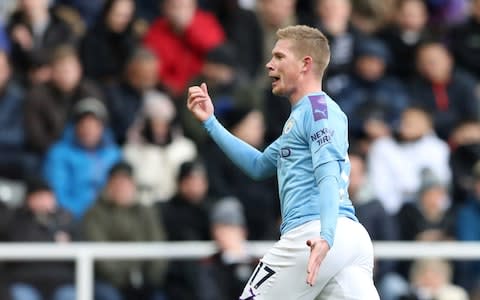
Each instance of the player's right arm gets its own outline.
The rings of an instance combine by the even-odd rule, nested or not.
[[[218,121],[215,117],[213,104],[209,96],[206,84],[202,83],[200,87],[196,86],[190,87],[188,93],[187,107],[194,115],[197,119],[203,123],[205,128],[213,139],[227,156],[241,169],[250,177],[256,179],[262,179],[274,175],[276,170],[276,163],[278,152],[278,147],[276,141],[271,145],[262,153],[250,145],[239,139],[227,131]]]

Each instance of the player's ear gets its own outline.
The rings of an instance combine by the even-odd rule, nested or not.
[[[309,71],[312,67],[313,69],[313,58],[310,56],[305,56],[303,59],[303,70],[301,71],[305,72]]]

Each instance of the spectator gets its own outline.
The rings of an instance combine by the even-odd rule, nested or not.
[[[460,241],[480,241],[480,160],[474,164],[472,172],[474,182],[471,195],[470,195],[465,203],[460,206],[456,220],[457,224],[457,236]],[[460,266],[460,281],[462,285],[470,289],[480,284],[480,261],[474,262],[463,262]]]
[[[410,273],[411,291],[409,294],[403,296],[398,300],[468,300],[468,295],[464,289],[452,283],[452,271],[448,262],[434,259],[428,259],[415,262]]]
[[[382,204],[389,215],[392,216],[396,215],[404,203],[411,201],[418,187],[418,176],[409,157],[405,157],[404,153],[401,149],[399,143],[394,136],[390,127],[383,121],[381,117],[373,116],[365,123],[365,131],[368,137],[371,141],[367,151],[368,172],[371,182],[375,183],[372,187],[375,196]]]
[[[454,70],[454,61],[446,47],[439,43],[432,42],[423,44],[418,50],[417,55],[417,66],[420,78],[414,80],[411,86],[411,92],[414,105],[422,107],[433,116],[435,130],[442,139],[446,140],[456,124],[465,119],[478,119],[479,105],[480,101],[478,97],[475,93],[475,80],[467,74],[459,70]]]
[[[204,166],[198,161],[190,161],[182,164],[177,179],[178,184],[177,193],[169,202],[156,204],[157,211],[164,222],[169,241],[202,241],[210,240],[209,215],[209,200],[207,195],[208,187],[208,179]],[[170,262],[168,270],[167,283],[167,292],[169,299],[185,300],[192,299],[196,299],[199,292],[208,287],[202,287],[198,282],[198,260],[175,260]]]
[[[15,210],[8,225],[7,234],[7,241],[14,242],[39,242],[68,243],[76,237],[75,223],[71,215],[56,204],[56,198],[50,186],[41,179],[32,179],[28,181],[25,201],[24,205]],[[8,264],[6,272],[11,283],[10,290],[12,300],[46,299],[61,300],[75,300],[75,289],[73,285],[74,276],[73,263],[67,262],[43,261],[45,262],[13,262]]]
[[[152,52],[145,48],[137,48],[127,62],[123,78],[119,83],[112,84],[106,88],[107,104],[110,117],[110,125],[113,130],[116,140],[119,145],[123,145],[127,139],[127,131],[134,123],[135,118],[141,109],[146,93],[151,90],[154,90],[157,85],[158,77],[157,73],[159,62],[157,58]]]
[[[83,40],[80,47],[80,57],[87,77],[98,81],[104,84],[108,84],[118,81],[120,75],[124,69],[126,63],[139,41],[133,29],[135,9],[135,4],[134,0],[109,0],[106,1],[96,24],[88,31]]]
[[[393,129],[397,126],[402,112],[406,107],[408,103],[408,97],[406,89],[396,78],[386,75],[386,69],[391,60],[391,56],[389,50],[380,40],[370,39],[366,39],[357,43],[356,57],[354,63],[354,74],[347,77],[347,82],[344,89],[338,94],[338,103],[349,118],[350,135],[359,135],[363,131],[364,123],[370,114],[374,111],[383,115],[389,126]]]
[[[24,117],[23,113],[24,91],[22,87],[12,79],[10,66],[7,55],[4,51],[0,50],[0,158],[0,177],[15,179],[24,179],[32,172],[38,172],[39,163],[34,157],[25,151]]]
[[[229,44],[231,44],[236,54],[235,67],[240,75],[250,81],[254,80],[263,70],[263,64],[264,60],[262,56],[262,32],[259,20],[253,11],[241,8],[239,4],[239,0],[212,0],[213,10],[224,30]]]
[[[351,13],[351,0],[316,0],[315,10],[316,14],[316,18],[313,25],[320,29],[328,37],[331,51],[330,62],[326,72],[325,83],[324,89],[335,98],[337,94],[344,88],[347,81],[347,76],[352,72],[353,68],[355,51],[361,36],[360,32],[350,23]]]
[[[431,118],[427,112],[419,108],[411,107],[403,112],[400,123],[399,130],[400,147],[405,156],[409,159],[416,174],[416,180],[419,184],[421,181],[422,170],[428,169],[436,176],[440,183],[446,187],[450,185],[451,177],[451,171],[449,165],[450,150],[448,144],[437,136],[433,129],[433,123]]]
[[[472,166],[478,161],[480,160],[480,122],[468,120],[463,122],[462,122],[454,128],[449,141],[452,149],[450,160],[450,165],[452,172],[452,188],[454,204],[462,204],[473,191],[473,182],[474,182],[471,170]]]
[[[120,151],[113,141],[105,124],[108,116],[105,108],[101,102],[93,98],[86,98],[75,105],[73,112],[74,125],[67,127],[61,140],[53,146],[47,153],[44,168],[44,174],[51,184],[57,196],[59,204],[73,214],[79,220],[93,203],[106,181],[108,170],[119,160],[121,155]]]
[[[197,150],[195,144],[184,136],[179,127],[173,126],[173,121],[176,115],[176,110],[170,98],[163,93],[155,92],[151,92],[146,95],[144,105],[138,116],[137,122],[131,130],[131,136],[124,147],[123,151],[126,159],[133,165],[135,171],[134,176],[139,188],[140,195],[139,199],[143,204],[150,205],[157,201],[166,201],[174,195],[176,190],[176,177],[180,166],[183,162],[191,160],[195,158],[197,154]]]
[[[279,211],[277,207],[278,203],[275,184],[271,180],[257,181],[253,180],[238,169],[225,155],[217,145],[212,142],[207,147],[205,151],[205,155],[211,190],[211,194],[220,197],[233,196],[239,199],[245,209],[245,215],[247,222],[247,230],[249,234],[249,239],[255,240],[274,239],[278,236],[277,212]],[[234,108],[224,113],[220,117],[226,128],[234,135],[256,148],[260,148],[264,146],[264,122],[262,114],[258,110],[247,108]]]
[[[42,156],[49,148],[54,143],[61,137],[66,125],[71,118],[72,108],[78,101],[87,97],[93,97],[101,99],[100,91],[89,80],[82,80],[82,69],[74,48],[61,46],[53,52],[51,64],[51,81],[46,84],[34,87],[29,91],[26,97],[25,110],[25,127],[28,146],[30,150]]]
[[[480,78],[480,61],[477,59],[480,55],[480,45],[474,41],[480,37],[480,0],[472,1],[471,17],[464,23],[452,29],[450,35],[450,47],[453,54],[458,65],[475,75],[478,81]]]
[[[158,224],[158,219],[149,208],[142,206],[138,201],[135,183],[133,179],[133,167],[126,162],[119,162],[113,166],[109,172],[108,179],[106,186],[96,202],[86,215],[84,221],[84,230],[85,236],[88,240],[98,242],[148,242],[161,241],[165,239],[162,227]],[[161,290],[164,278],[166,264],[162,261],[109,261],[98,262],[95,269],[99,280],[96,290],[96,299],[103,300],[138,299],[153,300],[164,299]]]
[[[50,61],[49,54],[40,51],[38,52],[32,53],[31,58],[31,62],[28,69],[26,71],[26,84],[28,90],[38,85],[43,85],[47,84],[51,81],[52,77],[52,67]]]
[[[197,0],[167,0],[163,2],[162,10],[163,16],[154,21],[145,36],[144,41],[145,45],[151,49],[157,56],[162,63],[159,67],[159,74],[169,91],[175,96],[182,96],[188,83],[197,75],[201,72],[202,67],[206,53],[210,50],[221,44],[224,40],[224,33],[221,26],[213,15],[197,8]]]
[[[208,217],[208,207],[209,201],[207,197],[208,187],[208,180],[205,168],[200,162],[188,161],[181,164],[177,178],[177,193],[171,200],[165,203],[157,203],[156,206],[159,213],[164,221],[168,239],[172,241],[181,241],[210,240]]]
[[[424,0],[402,0],[397,2],[396,12],[392,25],[387,27],[378,33],[379,38],[385,41],[389,48],[392,54],[392,63],[390,67],[391,73],[406,82],[415,74],[415,55],[418,45],[427,39],[430,39],[432,35],[427,27],[428,13]]]
[[[55,14],[54,10],[49,10],[49,0],[21,0],[19,3],[19,9],[10,17],[10,21],[8,27],[9,35],[12,42],[12,54],[13,64],[20,73],[28,69],[31,62],[31,55],[36,52],[43,52],[48,53],[58,46],[65,44],[75,44],[77,38],[73,33],[72,29],[60,18]]]
[[[246,223],[241,204],[236,198],[223,198],[213,208],[211,214],[211,229],[213,237],[218,248],[218,252],[203,261],[200,268],[198,283],[201,288],[197,299],[206,300],[212,300],[235,299],[242,293],[244,287],[258,262],[258,259],[249,255],[246,249],[246,239],[247,235]]]
[[[419,190],[417,199],[413,202],[405,203],[400,210],[397,216],[397,220],[399,227],[400,240],[413,241],[425,241],[430,242],[452,240],[455,235],[455,216],[454,211],[449,208],[450,201],[447,189],[429,170],[425,170],[422,181],[422,184]],[[399,264],[399,272],[406,276],[410,267],[410,262],[406,261]]]

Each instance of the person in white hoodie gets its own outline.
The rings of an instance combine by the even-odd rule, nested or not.
[[[157,201],[166,201],[172,197],[176,190],[176,177],[181,164],[195,159],[197,155],[197,150],[195,144],[184,136],[180,129],[172,124],[176,114],[175,107],[169,97],[165,94],[153,91],[146,94],[143,106],[133,126],[129,131],[127,142],[123,150],[125,158],[134,167],[134,177],[139,187],[140,201],[148,206]]]

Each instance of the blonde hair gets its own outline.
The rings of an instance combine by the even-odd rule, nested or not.
[[[279,29],[276,34],[277,34],[278,39],[286,39],[295,41],[292,49],[296,55],[300,57],[311,56],[313,60],[315,72],[322,76],[330,60],[330,49],[328,40],[324,34],[320,31],[318,29],[303,25],[296,25]]]

